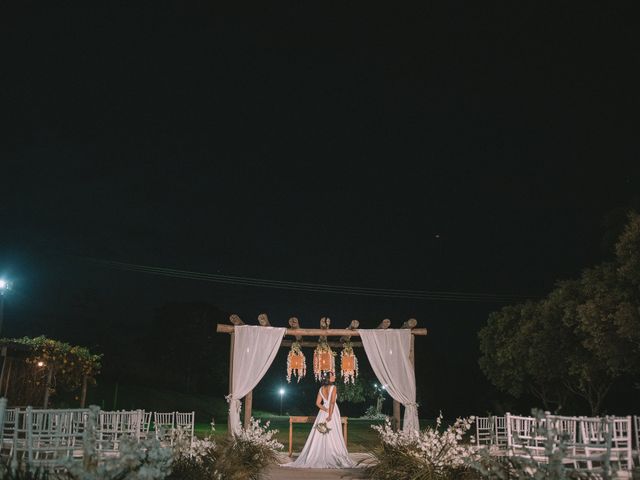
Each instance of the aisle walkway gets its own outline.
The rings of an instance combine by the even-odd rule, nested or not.
[[[261,480],[295,480],[299,479],[310,480],[327,480],[334,479],[353,480],[365,478],[361,468],[353,469],[299,469],[285,468],[276,466],[268,469],[260,476]],[[355,453],[349,455],[355,462],[366,461],[369,456],[364,453]],[[283,463],[290,461],[289,457],[283,455],[281,461]]]

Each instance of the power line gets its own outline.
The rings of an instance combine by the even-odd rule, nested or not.
[[[213,274],[168,268],[158,267],[85,257],[78,257],[85,261],[112,269],[137,272],[173,278],[179,278],[212,282],[222,284],[301,291],[313,293],[329,293],[378,297],[465,302],[512,303],[535,297],[526,295],[441,291],[426,291],[361,287],[319,284],[273,280],[227,275]]]

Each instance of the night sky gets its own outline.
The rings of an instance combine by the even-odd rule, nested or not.
[[[172,302],[206,302],[255,324],[258,313],[267,312],[273,325],[283,326],[293,314],[307,327],[317,327],[323,315],[339,328],[358,318],[366,328],[388,317],[396,327],[412,316],[430,335],[416,340],[419,394],[428,415],[482,413],[503,398],[484,381],[477,365],[477,334],[490,312],[512,301],[545,296],[557,280],[576,277],[582,269],[611,257],[612,243],[624,222],[627,209],[640,207],[638,35],[629,2],[530,3],[440,2],[387,3],[265,2],[255,5],[232,3],[84,2],[42,7],[28,1],[3,6],[0,15],[0,102],[4,126],[0,130],[0,270],[14,285],[5,303],[4,336],[47,334],[103,351],[121,332],[146,325],[156,309]],[[392,298],[233,285],[108,268],[86,258],[212,274],[314,284],[457,293],[455,300]],[[264,388],[283,380],[284,365],[275,363]],[[468,293],[501,295],[501,301],[468,301]]]

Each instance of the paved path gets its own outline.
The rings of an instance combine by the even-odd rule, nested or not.
[[[261,480],[296,480],[300,479],[309,480],[335,480],[339,479],[346,480],[365,479],[361,468],[351,469],[299,469],[287,468],[275,466],[268,469],[260,476]],[[349,455],[355,462],[366,461],[369,457],[367,454],[359,453]],[[285,463],[292,460],[284,454],[281,459],[281,463]]]

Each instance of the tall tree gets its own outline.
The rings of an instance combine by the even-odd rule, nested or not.
[[[528,390],[539,398],[546,408],[564,405],[570,392],[588,401],[592,414],[600,413],[606,396],[615,380],[625,375],[638,378],[640,374],[640,215],[631,212],[628,223],[616,244],[616,256],[614,262],[605,262],[583,271],[579,279],[559,282],[545,300],[506,307],[490,315],[487,324],[479,333],[481,351],[480,366],[487,377],[501,390],[517,396]]]

